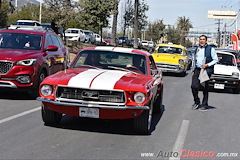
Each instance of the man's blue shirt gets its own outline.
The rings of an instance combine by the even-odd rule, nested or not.
[[[198,68],[202,68],[203,61],[205,57],[205,47],[198,47],[196,55],[196,67]],[[212,66],[218,62],[218,57],[214,48],[212,46],[211,51],[211,53],[212,61],[208,63],[209,68],[211,66]]]

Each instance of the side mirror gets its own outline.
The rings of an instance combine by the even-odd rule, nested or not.
[[[157,75],[159,71],[157,70],[159,69],[152,69],[151,71],[151,75],[155,76],[156,75]]]
[[[57,51],[58,49],[58,47],[53,45],[49,45],[46,50],[47,51]]]

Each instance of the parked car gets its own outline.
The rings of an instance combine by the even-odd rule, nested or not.
[[[17,20],[16,22],[8,27],[8,29],[12,29],[23,28],[29,29],[28,28],[32,29],[33,25],[35,28],[41,29],[43,27],[41,27],[39,22],[38,21],[30,20]]]
[[[106,45],[110,45],[111,41],[112,38],[109,36],[107,36],[104,40],[106,44]],[[119,41],[116,37],[116,45],[120,44],[119,43]]]
[[[240,63],[240,53],[237,51],[232,49],[220,48],[215,48],[216,51],[220,51],[229,52],[233,54],[235,56],[237,63]]]
[[[54,125],[60,123],[63,114],[71,116],[104,119],[132,119],[133,123],[133,127],[137,133],[146,134],[149,132],[153,113],[162,113],[163,109],[162,107],[163,87],[162,74],[160,70],[158,70],[152,57],[148,52],[127,48],[99,46],[94,48],[86,48],[80,51],[73,62],[70,68],[65,71],[67,72],[59,72],[46,78],[41,84],[40,89],[40,95],[37,99],[42,101],[42,117],[45,125]]]
[[[11,30],[5,29],[0,31],[0,88],[14,89],[19,90],[25,90],[29,92],[30,96],[37,97],[39,85],[43,80],[47,76],[57,72],[66,68],[67,61],[68,57],[68,53],[61,40],[55,33],[44,30],[40,31],[28,30]]]
[[[142,40],[141,42],[141,46],[144,47],[148,47],[148,41],[146,40]]]
[[[148,46],[149,48],[153,48],[155,46],[153,41],[148,41]]]
[[[86,35],[85,42],[90,43],[94,43],[95,39],[94,33],[92,31],[88,30],[83,30],[83,31],[85,34]]]
[[[152,54],[154,59],[156,63],[158,68],[162,70],[164,72],[168,72],[177,73],[181,75],[181,76],[185,76],[188,68],[189,63],[189,59],[186,53],[186,49],[182,46],[181,45],[169,44],[158,44],[155,49],[155,53]]]
[[[219,90],[225,89],[227,88],[232,89],[233,93],[234,93],[238,94],[240,91],[240,63],[237,63],[235,55],[229,52],[225,51],[221,51],[217,50],[217,53],[219,61],[218,63],[214,65],[214,74],[211,75],[210,79],[209,86],[214,88],[215,89],[221,89]]]
[[[128,37],[126,36],[119,36],[118,38],[120,46],[122,44],[123,44],[127,43],[128,39]]]
[[[84,42],[85,42],[86,38],[86,36],[82,29],[72,28],[68,28],[65,32],[65,36],[67,40],[75,41]]]
[[[94,43],[97,45],[106,45],[106,43],[102,37],[98,34],[94,33],[95,41]]]

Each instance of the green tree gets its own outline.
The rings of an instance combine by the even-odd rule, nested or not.
[[[155,42],[159,41],[165,34],[164,32],[166,25],[164,25],[163,20],[157,20],[152,23],[149,22],[148,27],[146,39],[151,40]]]
[[[179,30],[180,29],[178,29],[173,26],[168,25],[167,29],[166,30],[166,35],[167,41],[175,44],[180,44],[181,38],[181,34]]]
[[[82,25],[98,33],[100,32],[100,33],[102,37],[102,29],[108,26],[109,22],[109,19],[113,9],[113,1],[111,0],[80,0],[79,3],[80,8],[79,12]]]
[[[7,0],[0,0],[0,28],[3,28],[7,26],[8,24],[8,13],[11,13],[13,10],[12,6],[10,2],[7,2]]]
[[[74,18],[76,14],[75,9],[75,2],[72,1],[74,0],[44,0],[47,9],[44,11],[43,12],[43,19],[48,20],[46,21],[50,22],[54,20],[57,23],[62,25],[65,30],[66,28],[66,27],[70,21]]]
[[[123,14],[122,19],[123,31],[123,35],[124,37],[126,33],[126,29],[131,26],[133,26],[132,21],[132,20],[134,16],[134,7],[132,1],[133,0],[126,0],[122,3],[124,3],[123,6],[122,10]]]
[[[179,30],[181,34],[181,43],[182,45],[186,45],[185,37],[188,35],[189,31],[189,29],[193,27],[191,23],[189,18],[187,18],[184,16],[182,17],[178,17],[177,22],[177,27]]]

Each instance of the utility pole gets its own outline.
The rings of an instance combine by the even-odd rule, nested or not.
[[[220,37],[221,39],[220,35],[221,37],[220,32],[220,19],[217,20],[219,21],[215,24],[218,24],[218,31],[217,42],[219,48],[220,46]]]
[[[17,3],[18,0],[15,0],[15,7],[16,9],[18,5],[18,1]]]

